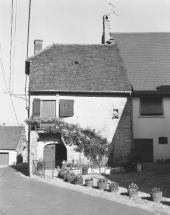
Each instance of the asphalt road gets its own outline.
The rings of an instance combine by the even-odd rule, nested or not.
[[[0,215],[151,215],[156,214],[137,208],[128,206],[104,199],[91,196],[74,191],[65,189],[38,181],[25,176],[21,176],[16,170],[10,167],[6,167],[4,168],[0,168]]]

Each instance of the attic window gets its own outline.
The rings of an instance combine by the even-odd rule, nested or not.
[[[73,64],[80,64],[80,62],[78,61],[74,61]]]

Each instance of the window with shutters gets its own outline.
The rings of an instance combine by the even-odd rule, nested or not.
[[[41,103],[41,116],[44,117],[55,117],[56,115],[56,101],[54,100],[42,100]]]
[[[59,116],[62,117],[72,117],[74,114],[74,101],[72,100],[60,100],[59,107]]]
[[[163,115],[163,103],[162,98],[153,97],[151,98],[141,98],[140,101],[140,114],[143,116],[154,116]]]

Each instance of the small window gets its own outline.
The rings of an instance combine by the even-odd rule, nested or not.
[[[159,144],[168,144],[168,138],[166,137],[159,137]]]
[[[60,100],[59,113],[60,117],[72,117],[74,114],[74,101],[72,100]]]
[[[140,110],[140,114],[144,116],[148,116],[163,115],[163,109],[162,98],[158,98],[157,97],[153,98],[142,98],[140,99],[141,103]]]

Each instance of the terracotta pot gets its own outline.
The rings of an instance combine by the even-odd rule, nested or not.
[[[128,192],[130,198],[137,197],[138,195],[138,190],[133,190],[129,189]]]
[[[74,180],[74,184],[78,185],[82,185],[83,183],[83,178],[81,178],[77,180]]]
[[[116,187],[110,187],[109,185],[109,188],[110,192],[114,193],[118,193],[119,191],[119,187],[114,188]]]
[[[162,199],[162,192],[152,192],[151,195],[153,201],[156,202],[160,202]]]
[[[105,182],[98,182],[98,188],[101,190],[107,189],[107,181],[103,181]]]
[[[75,176],[72,176],[68,175],[66,179],[67,182],[69,183],[73,182]]]
[[[92,187],[93,185],[93,180],[89,180],[91,181],[85,181],[85,185],[88,187]]]

